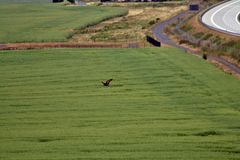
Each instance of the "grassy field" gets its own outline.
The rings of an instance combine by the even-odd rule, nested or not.
[[[0,58],[0,145],[0,160],[74,160],[101,159],[148,160],[152,159],[171,160],[239,160],[240,154],[240,100],[240,82],[235,78],[226,74],[204,61],[175,49],[63,49],[20,51],[0,51]],[[102,87],[101,81],[110,78],[114,79],[111,87]]]
[[[53,1],[51,0],[0,0],[0,3],[50,3]]]
[[[31,42],[62,41],[66,41],[68,37],[71,37],[74,29],[86,27],[86,26],[95,24],[105,19],[126,14],[128,10],[119,8],[97,7],[75,7],[65,6],[62,4],[40,3],[0,3],[0,43],[13,42]]]
[[[146,35],[152,35],[151,29],[154,24],[159,23],[173,16],[182,11],[187,9],[187,5],[165,5],[161,3],[155,3],[157,4],[161,4],[160,6],[156,7],[143,6],[138,8],[132,8],[133,3],[119,3],[124,5],[122,7],[127,8],[129,12],[128,15],[105,21],[97,25],[79,30],[78,29],[77,33],[69,40],[75,42],[119,42],[142,42],[146,41]],[[146,5],[149,3],[140,3]],[[116,5],[114,3],[110,5]],[[110,4],[105,4],[108,5]]]

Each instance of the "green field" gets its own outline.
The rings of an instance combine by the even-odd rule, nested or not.
[[[53,1],[51,0],[0,0],[0,3],[50,3]]]
[[[98,159],[147,160],[239,160],[240,156],[240,82],[236,78],[224,73],[206,62],[196,57],[183,53],[176,49],[62,49],[19,51],[0,51],[0,60],[0,156],[0,160],[79,160]],[[114,79],[111,87],[102,87],[101,81],[110,78]]]
[[[84,7],[75,7],[65,6],[62,4],[40,3],[0,3],[0,43],[15,42],[41,42],[62,41],[66,41],[68,37],[71,37],[74,29],[86,27],[86,26],[95,24],[101,21],[112,17],[117,16],[123,15],[127,13],[126,9],[119,8],[97,7],[92,6]]]

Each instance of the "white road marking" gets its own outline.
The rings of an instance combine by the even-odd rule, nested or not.
[[[224,6],[220,8],[212,14],[211,18],[211,22],[218,28],[222,30],[228,31],[227,30],[227,29],[222,27],[215,23],[214,19],[213,19],[216,14],[222,10],[236,3],[240,2],[240,0],[239,0],[237,1],[236,1],[227,5],[224,5]]]
[[[232,32],[240,33],[240,25],[238,23],[237,19],[235,18],[238,13],[240,10],[240,5],[234,5],[234,6],[230,8],[232,9],[227,8],[223,11],[220,13],[216,15],[217,17],[221,17],[220,16],[219,14],[221,14],[223,23],[222,23],[218,21],[218,24],[222,26],[224,28],[230,28],[228,29]],[[216,21],[216,17],[215,18]]]
[[[231,34],[239,35],[240,37],[240,23],[238,20],[238,16],[240,13],[240,0],[233,0],[229,1],[214,7],[207,11],[202,17],[202,22],[211,28],[212,28],[216,30],[228,32]]]

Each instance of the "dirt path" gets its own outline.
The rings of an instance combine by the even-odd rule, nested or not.
[[[4,44],[0,44],[0,50],[4,49],[5,47],[5,45]]]
[[[54,48],[134,48],[132,47],[137,48],[141,47],[141,44],[135,43],[84,43],[86,44],[80,43],[82,44],[77,43],[59,42],[47,42],[45,43],[16,43],[0,44],[0,50],[20,50],[35,49]]]
[[[183,50],[187,52],[192,54],[197,55],[200,57],[202,57],[202,53],[201,53],[198,51],[192,49],[187,46],[183,46],[174,41],[167,35],[164,33],[165,28],[177,21],[179,18],[183,18],[187,16],[188,12],[186,11],[187,12],[183,12],[165,21],[156,25],[152,28],[152,32],[158,40],[164,44],[178,48]],[[208,56],[208,58],[209,61],[215,63],[213,64],[217,64],[217,66],[225,71],[235,75],[238,77],[240,77],[240,68],[236,65],[229,62],[225,59],[224,58],[212,55]]]

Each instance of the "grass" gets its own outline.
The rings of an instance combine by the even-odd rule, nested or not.
[[[124,3],[120,2],[115,2],[106,4],[106,5],[116,7],[120,7],[137,8],[143,8],[148,7],[152,8],[150,7],[156,8],[160,7],[169,6],[175,5],[176,6],[184,4],[186,4],[184,0],[163,0],[160,2],[149,2],[145,3],[139,2]]]
[[[213,54],[221,56],[223,55],[233,59],[238,63],[240,62],[240,39],[236,37],[225,35],[221,33],[213,32],[210,30],[208,30],[201,25],[198,20],[198,16],[192,16],[183,26],[182,24],[181,29],[184,31],[189,35],[195,37],[195,42],[190,38],[186,41],[191,41],[191,43],[187,43],[190,45],[195,48],[198,47],[202,52],[206,52],[208,54]],[[187,36],[181,33],[182,34],[175,32],[174,34],[174,28],[175,24],[168,30],[172,30],[173,31],[168,33],[171,34],[175,36],[176,38],[176,34],[179,40],[186,38]],[[215,0],[211,0],[213,1],[209,1],[205,4],[216,3],[218,2]]]
[[[240,155],[240,128],[239,124],[240,118],[240,82],[236,78],[224,73],[213,66],[200,59],[182,52],[176,49],[161,49],[152,48],[148,49],[63,49],[16,51],[0,51],[0,58],[0,135],[0,159],[13,160],[70,160],[107,159],[146,160],[151,159],[174,160],[238,160]],[[103,87],[100,82],[109,78],[114,78],[111,87]]]
[[[53,1],[51,0],[0,0],[0,3],[50,3]]]
[[[124,6],[130,11],[128,15],[120,18],[116,18],[113,20],[106,21],[99,24],[95,26],[86,28],[78,31],[78,33],[74,35],[70,41],[77,42],[134,42],[146,42],[146,35],[150,35],[152,26],[157,23],[165,20],[187,8],[185,5],[178,5],[173,4],[173,5],[158,7],[144,7],[136,9],[129,7]],[[127,5],[131,3],[121,3]]]
[[[103,20],[122,15],[127,14],[127,10],[121,8],[99,7],[90,6],[86,7],[75,7],[65,6],[62,4],[40,3],[1,3],[0,8],[0,43],[15,42],[44,42],[61,41],[65,41],[74,34],[74,29],[81,28],[98,23]]]

